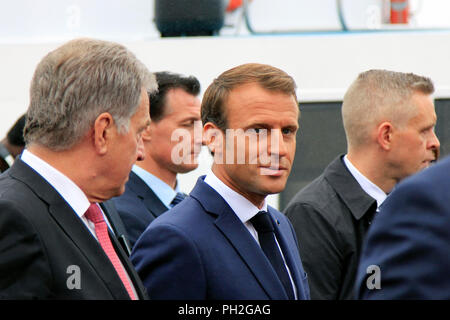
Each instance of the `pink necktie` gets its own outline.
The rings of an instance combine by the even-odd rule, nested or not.
[[[117,273],[122,281],[132,300],[136,300],[136,298],[131,287],[124,269],[120,262],[119,258],[116,253],[109,237],[107,225],[103,217],[103,215],[100,209],[96,203],[92,203],[86,212],[84,216],[95,224],[95,231],[98,240],[101,246],[106,254],[113,265]]]

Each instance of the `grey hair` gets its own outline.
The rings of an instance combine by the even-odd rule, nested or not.
[[[68,149],[77,143],[89,131],[99,114],[106,112],[111,114],[119,131],[123,133],[128,131],[130,119],[137,110],[141,99],[141,91],[143,87],[150,93],[157,90],[157,84],[154,75],[128,50],[120,44],[94,39],[83,38],[70,41],[46,55],[37,66],[31,83],[30,94],[30,103],[27,113],[27,119],[24,131],[24,137],[27,144],[36,143],[56,151]]]
[[[410,73],[406,73],[383,70],[370,70],[359,74],[356,80],[351,84],[344,97],[342,107],[342,117],[348,145],[355,147],[361,146],[368,142],[370,130],[382,121],[389,121],[394,125],[400,127],[406,125],[411,118],[418,112],[417,108],[411,102],[411,98],[413,94],[418,92],[423,94],[430,95],[434,93],[434,86],[432,82],[429,78]]]

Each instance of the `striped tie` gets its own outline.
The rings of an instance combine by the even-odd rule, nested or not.
[[[185,195],[183,193],[179,192],[178,191],[175,197],[170,204],[171,207],[173,207],[182,201],[185,197]]]
[[[137,300],[134,294],[130,283],[128,279],[125,271],[114,249],[108,234],[108,228],[102,213],[100,209],[96,203],[92,203],[86,212],[85,217],[94,223],[95,227],[95,231],[98,240],[102,248],[106,254],[113,265],[115,269],[126,289],[129,295],[132,300]]]

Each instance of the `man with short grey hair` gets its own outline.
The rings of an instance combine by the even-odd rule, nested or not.
[[[148,93],[158,89],[154,77],[140,61],[125,47],[116,43],[90,39],[76,39],[65,44],[46,55],[37,66],[31,83],[30,100],[24,132],[26,148],[21,157],[0,179],[0,298],[15,299],[143,299],[147,297],[140,280],[110,228],[110,224],[99,203],[123,193],[126,180],[134,162],[145,157],[141,134],[150,123]]]
[[[374,216],[388,194],[400,180],[428,166],[437,158],[439,151],[439,142],[434,132],[436,117],[432,95],[434,87],[430,79],[410,73],[405,73],[382,70],[370,70],[360,74],[351,85],[344,96],[342,108],[342,117],[347,140],[347,154],[339,156],[325,169],[324,173],[299,192],[286,207],[285,213],[291,221],[297,234],[301,256],[308,276],[312,299],[350,299],[354,298],[353,289],[363,239]]]

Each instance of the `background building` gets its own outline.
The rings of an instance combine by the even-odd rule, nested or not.
[[[340,103],[346,89],[357,74],[364,70],[378,68],[417,73],[432,78],[436,88],[436,106],[438,117],[436,131],[441,143],[441,156],[450,153],[450,2],[445,0],[410,1],[410,16],[407,24],[391,24],[389,18],[390,1],[380,0],[276,0],[254,0],[249,3],[245,13],[242,7],[234,11],[224,13],[224,25],[215,36],[193,37],[161,37],[154,21],[154,0],[148,0],[17,0],[2,3],[0,14],[0,136],[4,135],[8,129],[27,108],[29,101],[29,85],[36,65],[45,54],[67,40],[81,36],[88,36],[121,42],[131,49],[153,71],[169,70],[199,77],[203,92],[211,81],[223,71],[241,63],[256,62],[272,64],[291,74],[297,82],[302,116],[300,123],[296,160],[287,188],[281,195],[269,198],[272,203],[282,209],[296,191],[317,176],[337,154],[345,152],[345,139],[340,117]],[[205,149],[201,156],[201,164],[197,170],[179,177],[183,191],[190,191],[199,175],[206,172],[212,162]],[[186,7],[192,1],[184,0]]]

